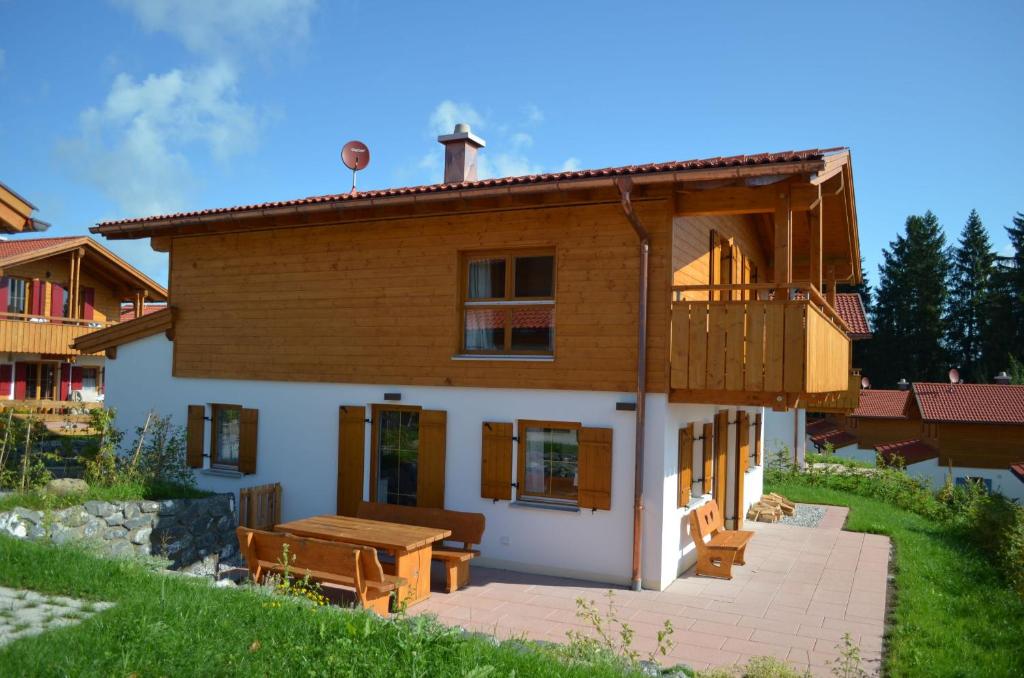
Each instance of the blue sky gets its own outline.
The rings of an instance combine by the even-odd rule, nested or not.
[[[349,178],[337,158],[342,143],[356,137],[372,149],[372,164],[360,177],[361,189],[439,181],[442,152],[434,137],[455,120],[467,120],[488,143],[484,171],[496,175],[841,145],[852,147],[863,253],[874,284],[881,250],[899,232],[907,215],[932,209],[954,239],[972,207],[978,209],[998,249],[1007,247],[1002,226],[1024,207],[1024,86],[1024,2],[663,2],[368,3],[318,0],[116,0],[92,3],[0,1],[0,178],[39,207],[38,218],[53,222],[52,235],[82,233],[96,221],[151,213],[284,199],[348,190]],[[162,281],[167,262],[144,243],[117,243],[113,248]]]

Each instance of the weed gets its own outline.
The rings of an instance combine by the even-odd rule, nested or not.
[[[610,590],[606,593],[607,603],[607,612],[603,615],[598,609],[595,601],[577,598],[576,603],[576,617],[588,625],[593,631],[596,637],[574,630],[566,632],[569,642],[565,649],[565,653],[571,660],[579,662],[592,661],[596,658],[609,655],[621,658],[631,667],[636,667],[641,660],[641,655],[633,646],[635,631],[630,625],[620,619],[616,608],[614,591]],[[657,634],[657,646],[645,658],[652,663],[659,655],[666,656],[676,644],[672,637],[674,630],[673,625],[666,619]]]

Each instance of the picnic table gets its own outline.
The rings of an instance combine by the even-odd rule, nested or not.
[[[395,557],[395,571],[391,573],[406,580],[407,584],[399,588],[397,603],[406,602],[410,605],[421,602],[430,596],[430,566],[432,555],[432,545],[451,536],[451,530],[332,515],[321,515],[278,524],[275,530],[302,536],[368,546],[390,553]]]

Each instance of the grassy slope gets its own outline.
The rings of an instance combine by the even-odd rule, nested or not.
[[[0,585],[113,602],[117,605],[79,625],[20,640],[0,650],[0,675],[178,676],[204,675],[461,676],[618,676],[623,674],[609,667],[568,667],[544,655],[454,634],[437,627],[415,630],[416,620],[388,624],[366,613],[311,608],[280,597],[270,597],[247,591],[216,589],[201,581],[149,572],[134,562],[102,560],[72,549],[58,548],[0,537]]]
[[[985,676],[989,678],[1024,675],[1024,602],[1004,585],[989,563],[980,555],[956,539],[947,528],[912,513],[892,508],[880,501],[830,489],[790,482],[772,485],[770,489],[796,501],[849,506],[851,510],[846,526],[848,530],[889,535],[895,544],[897,599],[886,659],[887,674],[891,676]]]

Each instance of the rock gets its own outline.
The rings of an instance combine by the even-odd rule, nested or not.
[[[66,510],[66,511],[59,521],[68,527],[75,528],[83,526],[90,519],[90,515],[79,507],[73,507]]]
[[[47,532],[45,528],[41,525],[33,525],[28,529],[28,533],[27,535],[29,539],[39,539],[47,537]]]
[[[138,503],[140,511],[144,513],[153,513],[158,512],[161,506],[159,502],[151,501],[142,501]]]
[[[4,533],[17,538],[25,538],[28,534],[30,525],[23,521],[16,511],[0,513],[0,533]]]
[[[75,527],[60,525],[55,525],[52,530],[51,535],[51,541],[56,544],[65,544],[75,540],[82,539],[84,530],[80,525]]]
[[[17,507],[14,510],[23,521],[30,523],[34,525],[40,525],[43,521],[43,514],[34,510]]]
[[[236,583],[230,579],[219,579],[214,582],[213,586],[220,588],[228,588],[235,587]]]
[[[115,513],[115,507],[110,503],[103,501],[90,500],[85,502],[84,505],[85,511],[92,515],[104,518]]]
[[[83,529],[83,537],[90,539],[96,538],[103,533],[106,526],[104,521],[98,518],[91,518],[85,525]]]
[[[151,533],[152,533],[152,528],[146,527],[140,527],[130,531],[127,536],[131,542],[138,545],[146,544],[148,545]]]
[[[127,538],[128,532],[124,527],[111,527],[106,530],[104,534],[104,539],[109,540]]]
[[[139,507],[136,503],[129,503],[124,505],[123,512],[125,520],[135,518],[141,515],[141,511]]]
[[[153,518],[151,514],[149,515],[141,515],[124,521],[123,526],[130,530],[136,529],[142,527],[151,527],[153,522]]]
[[[123,512],[119,511],[115,513],[106,517],[105,521],[108,526],[113,526],[122,525],[125,518]]]
[[[114,541],[110,544],[109,551],[112,556],[121,557],[133,555],[134,550],[131,544],[125,541]]]
[[[54,479],[48,482],[44,489],[46,493],[53,494],[59,496],[66,496],[70,494],[83,493],[89,489],[88,485],[84,480],[72,478],[63,478],[59,479]]]
[[[186,500],[164,500],[159,503],[157,512],[161,516],[167,516],[174,515],[179,512],[179,504]]]

